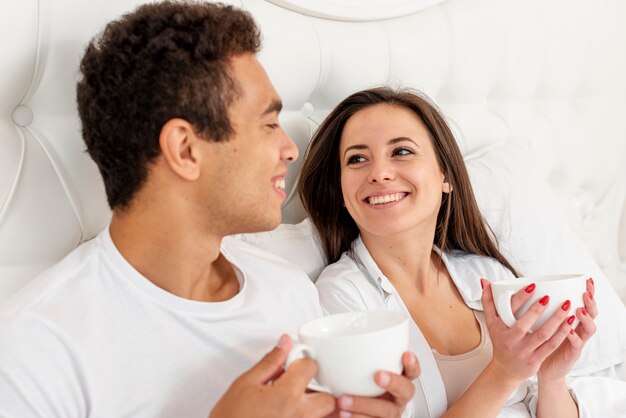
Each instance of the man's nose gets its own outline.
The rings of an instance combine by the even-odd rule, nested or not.
[[[299,155],[299,150],[295,143],[285,131],[281,129],[281,160],[288,162],[286,163],[291,163],[297,159]]]

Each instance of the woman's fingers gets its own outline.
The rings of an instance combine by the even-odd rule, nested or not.
[[[567,332],[570,328],[575,319],[575,316],[569,313],[571,305],[570,301],[568,300],[563,303],[560,306],[551,317],[546,320],[544,324],[533,332],[531,339],[535,347],[538,347],[551,339],[563,324],[568,327]],[[563,334],[560,340],[561,342],[567,336]],[[549,300],[543,308],[545,309],[549,302]],[[541,306],[542,302],[541,299],[538,301]]]
[[[493,338],[497,335],[504,333],[508,333],[509,329],[507,325],[502,320],[497,313],[493,297],[491,283],[486,279],[482,278],[480,279],[482,290],[481,302],[483,307],[483,311],[485,315],[485,320],[489,333]]]
[[[567,336],[567,338],[571,345],[575,350],[582,350],[584,344],[580,337],[577,333],[572,330],[570,330]]]
[[[511,306],[512,310],[516,317],[524,304],[529,301],[533,294],[535,290],[536,284],[532,283],[521,289],[512,296],[511,301]]]
[[[598,312],[595,296],[595,286],[592,278],[588,278],[586,285],[586,292],[583,296],[583,301],[585,305],[586,312],[590,315],[592,319],[596,319]]]
[[[550,338],[549,338],[538,347],[535,353],[540,361],[542,361],[546,358],[559,347],[568,336],[571,335],[571,325],[566,321],[561,322],[556,331],[552,333]]]
[[[533,303],[529,308],[522,316],[518,318],[512,329],[519,333],[523,336],[527,334],[535,323],[539,317],[545,310],[549,303],[549,297],[546,295],[541,298]],[[548,336],[546,339],[550,337]]]
[[[590,314],[587,312],[586,308],[578,308],[575,315],[579,318],[579,323],[576,329],[576,333],[584,343],[595,334],[596,330],[596,326],[594,321]]]

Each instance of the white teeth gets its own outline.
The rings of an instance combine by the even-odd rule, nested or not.
[[[284,190],[285,188],[285,179],[283,178],[279,179],[278,179],[273,182],[273,187],[279,189]]]
[[[369,197],[368,199],[368,203],[373,205],[377,205],[387,203],[394,201],[398,201],[406,195],[405,193],[396,193],[394,194],[381,196],[377,196]]]

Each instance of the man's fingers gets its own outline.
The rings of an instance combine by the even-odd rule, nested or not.
[[[399,416],[401,412],[400,407],[394,403],[388,400],[377,398],[373,398],[353,396],[341,396],[338,401],[338,406],[341,411],[339,415],[341,417],[350,416],[350,418],[369,417],[382,417]]]
[[[328,394],[324,393],[311,393],[306,395],[306,410],[309,411],[316,416],[328,416],[336,410],[336,399],[332,396]],[[336,416],[334,413],[332,417]]]
[[[277,345],[249,370],[241,376],[238,380],[249,381],[253,383],[265,383],[268,381],[273,379],[281,374],[283,370],[283,365],[287,357],[292,345],[291,338],[287,335],[282,335]]]
[[[297,392],[304,392],[307,386],[316,374],[318,369],[317,364],[315,361],[309,358],[303,358],[293,362],[274,384],[277,386],[282,386],[292,388]]]
[[[415,355],[411,352],[405,352],[402,357],[403,371],[403,375],[410,380],[416,379],[419,375],[421,371],[419,364]]]
[[[396,404],[403,406],[411,400],[415,390],[412,380],[407,377],[384,371],[378,371],[375,375],[375,381],[378,385],[386,390],[387,394],[392,396]]]

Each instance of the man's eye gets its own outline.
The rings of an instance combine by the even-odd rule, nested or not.
[[[348,158],[346,164],[346,165],[350,165],[360,163],[365,161],[365,158],[361,155],[353,155],[349,157]]]

